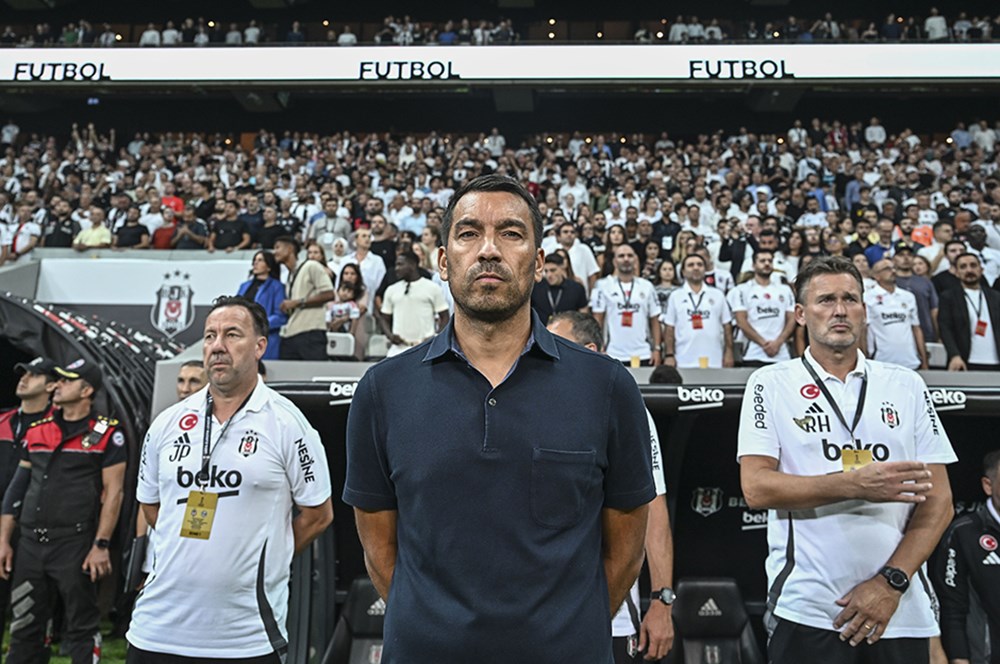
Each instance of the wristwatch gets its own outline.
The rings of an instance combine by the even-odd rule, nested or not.
[[[901,593],[905,593],[910,584],[910,580],[908,576],[903,570],[885,565],[879,572],[887,581],[890,587]]]
[[[658,590],[652,591],[650,597],[650,601],[659,601],[668,606],[672,605],[676,597],[674,592],[670,587],[665,587]]]
[[[94,545],[99,549],[108,549],[110,546],[110,540],[108,539],[99,538],[94,540]]]

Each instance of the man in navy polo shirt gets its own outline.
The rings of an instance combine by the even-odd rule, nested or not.
[[[353,506],[370,577],[387,602],[383,663],[522,662],[562,661],[611,664],[610,616],[623,600],[641,565],[648,502],[654,498],[647,421],[638,387],[621,364],[553,336],[530,310],[530,294],[542,275],[541,216],[533,197],[511,177],[488,175],[469,181],[453,197],[441,224],[446,243],[438,264],[456,302],[455,315],[442,334],[370,369],[357,387],[348,422],[348,466],[344,500]]]

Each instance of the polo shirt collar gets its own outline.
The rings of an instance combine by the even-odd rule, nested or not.
[[[839,378],[827,372],[814,357],[811,352],[811,348],[807,347],[805,354],[806,358],[822,381],[833,380],[841,382]],[[862,378],[867,372],[866,359],[861,350],[856,350],[857,356],[857,363],[855,369],[850,372],[847,376],[848,381],[852,377]]]
[[[452,316],[444,329],[433,338],[422,361],[427,362],[433,362],[450,352],[457,357],[463,357],[462,353],[454,334],[454,316]],[[553,359],[558,360],[560,356],[554,337],[545,327],[542,323],[536,312],[532,309],[532,329],[522,355],[528,352],[533,348],[537,348],[543,353]]]
[[[268,396],[268,389],[259,374],[256,385],[244,409],[244,410],[257,412],[263,409],[266,404]],[[192,411],[199,413],[204,413],[206,409],[206,402],[209,388],[206,386],[193,395],[189,397],[182,402],[184,406],[185,410]]]

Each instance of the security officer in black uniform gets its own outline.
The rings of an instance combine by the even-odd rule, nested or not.
[[[30,425],[51,414],[50,397],[56,385],[55,363],[46,358],[38,357],[28,363],[20,363],[14,366],[15,374],[20,377],[15,390],[15,395],[20,401],[20,406],[0,412],[0,492],[5,492],[14,475],[21,457],[20,450],[23,437]],[[8,579],[0,579],[0,634],[3,630],[10,594],[10,583]]]
[[[81,359],[55,370],[59,377],[53,396],[54,414],[33,424],[25,433],[22,459],[4,499],[0,528],[0,576],[8,579],[13,569],[11,638],[7,664],[46,663],[50,655],[44,639],[56,591],[65,606],[65,623],[61,651],[76,664],[93,664],[100,661],[101,640],[95,582],[112,572],[108,548],[121,508],[126,460],[123,434],[116,428],[117,421],[93,413],[93,398],[102,385],[101,370],[92,361]],[[17,518],[20,526],[16,568],[12,563],[11,536]]]
[[[978,643],[970,643],[967,622],[970,616],[970,593],[975,594],[986,616],[991,654],[988,660],[989,664],[1000,664],[1000,450],[994,450],[986,455],[983,462],[982,486],[987,498],[986,504],[976,512],[964,514],[955,519],[939,544],[932,575],[940,599],[942,643],[950,662],[969,662],[976,651],[983,652],[987,640],[985,633]]]

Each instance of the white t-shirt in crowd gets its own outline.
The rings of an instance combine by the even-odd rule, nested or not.
[[[987,246],[980,250],[974,249],[969,245],[966,250],[978,257],[983,271],[983,276],[991,287],[1000,276],[1000,250],[993,249]]]
[[[137,498],[141,503],[160,505],[152,547],[152,571],[137,601],[126,640],[140,649],[189,657],[251,658],[269,654],[286,645],[290,566],[294,551],[292,506],[316,507],[331,497],[331,482],[324,449],[318,434],[293,404],[259,380],[249,400],[226,428],[213,417],[209,491],[220,496],[208,540],[180,537],[190,491],[198,489],[193,478],[201,470],[207,387],[169,408],[157,417],[146,435],[140,459]]]
[[[657,498],[666,494],[666,484],[659,439],[654,419],[647,409],[646,411],[650,433],[650,438],[652,465],[652,472]],[[630,636],[636,633],[627,602],[623,602],[618,611],[612,619],[612,637]],[[630,590],[630,594],[634,606],[638,612],[641,606],[639,596],[639,584],[637,578]]]
[[[440,287],[427,278],[422,277],[412,282],[401,280],[390,285],[385,291],[381,312],[392,317],[392,332],[406,341],[407,345],[392,345],[386,355],[391,357],[433,336],[437,332],[436,324],[437,314],[449,310]]]
[[[21,224],[17,222],[9,225],[11,253],[23,254],[26,250],[30,243],[31,237],[40,238],[42,233],[40,225],[32,221]]]
[[[387,271],[386,265],[381,257],[369,251],[363,260],[359,262],[356,253],[352,253],[347,261],[349,263],[359,264],[361,274],[363,282],[368,294],[368,312],[374,311],[374,299],[377,292]]]
[[[972,364],[1000,364],[1000,357],[996,346],[993,325],[988,309],[988,305],[981,289],[970,289],[963,287],[970,324],[971,344],[968,362]],[[976,335],[977,323],[980,319],[986,325],[984,335]]]
[[[867,309],[868,331],[868,347],[872,358],[882,362],[899,365],[911,369],[919,369],[920,359],[913,331],[913,326],[919,326],[916,298],[911,292],[897,286],[892,293],[877,284],[872,288],[865,291],[864,300]]]
[[[685,284],[670,294],[666,310],[661,317],[661,322],[674,328],[676,367],[681,368],[722,368],[725,345],[725,325],[731,323],[732,319],[728,304],[722,291],[712,287],[703,285],[699,293],[694,293],[689,283]]]
[[[786,315],[794,310],[795,300],[790,287],[780,284],[761,285],[754,278],[735,288],[727,298],[734,313],[741,311],[746,312],[748,324],[766,340],[776,339],[780,336],[786,324]],[[747,348],[743,355],[743,359],[749,361],[759,361],[771,363],[790,359],[787,343],[783,344],[775,357],[768,356],[760,345],[747,339]]]
[[[764,367],[752,374],[745,390],[738,437],[738,458],[754,454],[777,459],[779,472],[813,477],[843,472],[843,448],[871,449],[874,462],[915,460],[931,464],[949,464],[957,460],[922,378],[906,368],[865,359],[859,351],[856,369],[848,375],[846,383],[824,371],[807,348],[806,357],[850,424],[859,405],[863,376],[867,373],[867,394],[862,417],[853,436],[841,424],[800,358]],[[832,624],[842,608],[835,603],[858,584],[876,576],[901,542],[914,506],[906,503],[875,503],[854,499],[802,510],[769,510],[767,574],[770,592],[774,599],[773,613],[779,618],[814,628],[833,631]],[[886,628],[883,638],[925,638],[939,634],[926,578],[915,577]]]
[[[650,281],[636,276],[630,283],[620,281],[618,277],[611,275],[597,281],[590,298],[591,309],[595,313],[605,314],[605,330],[607,341],[606,354],[620,361],[629,362],[633,356],[645,361],[651,359],[651,347],[650,324],[657,325],[656,319],[661,312],[655,288]]]

